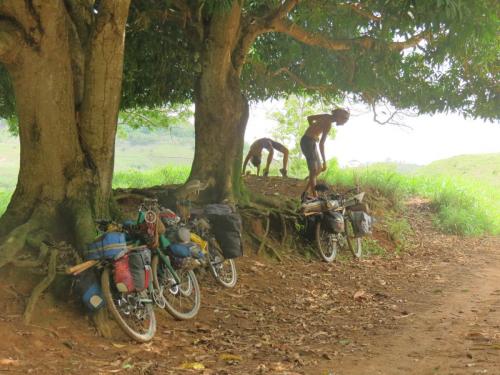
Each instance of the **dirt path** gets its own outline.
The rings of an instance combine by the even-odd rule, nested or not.
[[[450,274],[449,269],[443,270],[456,279],[449,285],[451,279],[442,281],[447,284],[443,289],[436,289],[437,297],[429,296],[427,301],[421,306],[414,304],[415,310],[408,314],[405,322],[396,331],[388,333],[378,340],[367,340],[367,356],[360,358],[350,356],[341,361],[336,368],[335,374],[488,374],[500,375],[500,249],[498,240],[495,247],[487,247],[484,254],[473,254],[481,259],[472,267],[459,268],[451,266],[461,274]]]
[[[441,234],[432,228],[429,207],[423,202],[413,202],[406,213],[415,233],[409,240],[407,250],[401,254],[391,253],[355,261],[346,256],[331,265],[289,254],[281,263],[248,254],[238,260],[239,280],[237,287],[231,290],[221,290],[209,275],[199,274],[202,287],[202,307],[196,320],[178,322],[160,311],[157,334],[152,343],[142,345],[131,342],[118,331],[113,340],[101,339],[76,308],[68,309],[67,301],[53,300],[47,296],[37,311],[33,325],[23,326],[20,315],[28,292],[21,281],[10,279],[7,271],[2,271],[0,282],[0,371],[10,373],[55,374],[182,374],[186,373],[213,374],[317,374],[321,375],[380,374],[500,374],[500,238],[467,239]],[[187,371],[184,367],[196,366],[204,369]]]

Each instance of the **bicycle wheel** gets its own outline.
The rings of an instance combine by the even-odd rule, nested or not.
[[[236,285],[237,279],[237,272],[235,263],[233,259],[225,259],[218,245],[216,244],[209,243],[208,255],[209,259],[209,269],[211,273],[217,282],[223,286],[227,288],[232,288]]]
[[[349,249],[351,252],[354,258],[361,258],[362,254],[362,238],[360,237],[356,237],[354,233],[353,225],[350,219],[346,219],[348,220],[345,220],[345,235]]]
[[[141,292],[123,293],[116,290],[110,269],[105,267],[101,275],[101,285],[104,298],[108,309],[115,320],[125,333],[138,342],[147,342],[152,339],[156,331],[156,320],[151,299],[149,298],[147,290]]]
[[[165,303],[165,309],[175,318],[181,320],[187,320],[192,318],[197,315],[200,307],[201,295],[199,285],[196,276],[192,270],[177,270],[175,271],[181,282],[177,283],[170,269],[162,262],[160,262],[160,258],[156,255],[152,260],[153,285],[155,290],[160,291],[164,297]]]
[[[324,261],[329,263],[333,261],[336,257],[338,248],[337,244],[337,240],[334,234],[329,233],[322,228],[321,221],[317,220],[315,227],[315,243],[321,257]]]

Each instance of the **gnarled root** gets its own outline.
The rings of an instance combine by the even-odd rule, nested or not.
[[[23,317],[25,324],[30,324],[31,320],[34,309],[37,302],[42,293],[48,288],[55,278],[56,274],[56,270],[58,250],[53,247],[50,251],[50,255],[49,259],[47,276],[34,288],[32,293],[28,301]]]
[[[0,268],[13,261],[18,253],[24,246],[30,233],[36,228],[32,220],[31,220],[14,229],[7,237],[5,241],[0,247]]]
[[[109,318],[108,313],[106,308],[104,308],[97,311],[97,312],[92,315],[92,319],[95,325],[98,332],[102,337],[107,338],[112,338],[112,331],[110,323],[111,322]]]

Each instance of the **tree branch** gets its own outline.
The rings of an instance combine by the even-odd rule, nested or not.
[[[363,17],[373,21],[379,22],[383,19],[381,18],[383,17],[374,15],[371,11],[364,9],[360,3],[340,3],[342,4],[338,4],[338,6],[347,8],[352,10],[359,15]]]
[[[242,29],[240,40],[232,62],[239,73],[241,70],[251,46],[258,36],[266,32],[270,31],[270,25],[280,19],[283,18],[296,7],[300,0],[285,0],[282,5],[272,10],[266,15],[258,18],[251,16],[244,20],[245,25]]]
[[[383,45],[391,51],[398,51],[417,46],[422,40],[426,40],[431,36],[430,32],[425,31],[415,35],[405,41],[399,42],[384,42],[375,38],[366,36],[352,39],[332,39],[326,38],[318,34],[314,34],[307,31],[290,21],[281,19],[274,22],[270,31],[281,32],[288,35],[297,40],[305,44],[319,47],[334,51],[342,51],[351,50],[354,46],[359,46],[366,49],[371,49],[378,45]]]
[[[275,21],[283,18],[297,6],[300,1],[301,0],[286,0],[281,6],[276,9],[271,11],[272,12],[268,15],[264,17],[267,23],[271,23],[275,22]]]
[[[294,82],[306,89],[319,91],[320,92],[334,91],[335,87],[332,85],[313,85],[309,84],[297,75],[291,71],[290,71],[288,67],[284,67],[279,69],[272,73],[272,76],[276,76],[281,74],[285,74],[289,76]]]
[[[0,15],[0,62],[7,64],[13,64],[15,61],[17,56],[23,45],[23,41],[27,40],[29,37],[20,23],[15,19],[11,17]]]
[[[77,31],[78,37],[81,41],[83,46],[86,44],[90,35],[91,30],[91,26],[93,22],[94,16],[92,12],[92,8],[93,0],[78,0],[80,1],[72,0],[64,0],[64,4],[72,22]]]
[[[394,125],[411,129],[411,127],[403,123],[400,116],[410,116],[410,113],[405,113],[398,110],[393,110],[389,109],[386,104],[386,109],[390,112],[390,116],[384,120],[379,119],[376,107],[376,103],[372,102],[370,105],[373,115],[373,121],[381,125],[387,125],[385,124]]]

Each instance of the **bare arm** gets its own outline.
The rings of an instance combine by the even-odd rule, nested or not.
[[[331,124],[328,124],[324,129],[319,144],[320,153],[323,161],[323,170],[326,170],[326,161],[324,147],[325,142],[328,136],[328,134],[331,128]]]

